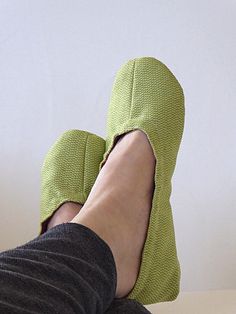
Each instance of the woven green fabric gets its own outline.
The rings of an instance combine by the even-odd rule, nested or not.
[[[164,64],[152,57],[143,57],[130,60],[119,69],[113,85],[108,114],[107,131],[106,152],[99,168],[101,168],[114,145],[118,136],[138,128],[147,134],[157,160],[155,172],[155,188],[153,197],[148,230],[146,239],[142,254],[142,258],[138,277],[134,287],[127,298],[135,299],[144,304],[149,304],[158,302],[175,300],[179,292],[180,274],[180,267],[177,254],[173,221],[170,199],[172,186],[171,181],[182,136],[184,125],[184,97],[182,88],[174,76]]]
[[[69,130],[62,134],[48,152],[43,163],[41,174],[41,188],[40,211],[40,234],[42,230],[42,225],[52,214],[58,207],[67,201],[77,202],[81,204],[84,204],[96,179],[99,171],[99,165],[103,157],[105,149],[105,141],[98,136],[85,131],[75,130]]]

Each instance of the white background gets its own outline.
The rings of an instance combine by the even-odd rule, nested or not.
[[[50,146],[63,131],[74,128],[85,129],[105,137],[105,119],[112,85],[116,71],[127,59],[144,56],[153,56],[165,63],[174,73],[184,88],[186,101],[186,116],[184,133],[173,181],[172,203],[178,251],[182,270],[181,288],[185,291],[216,289],[236,289],[236,129],[235,125],[236,107],[236,2],[232,0],[164,1],[139,0],[99,1],[46,0],[30,1],[0,0],[0,196],[1,200],[0,225],[0,250],[20,245],[36,236],[38,231],[39,207],[40,168],[45,154]]]

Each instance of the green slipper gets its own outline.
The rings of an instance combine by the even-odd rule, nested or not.
[[[62,135],[49,150],[44,160],[41,172],[41,188],[40,211],[40,234],[44,233],[46,230],[48,220],[54,212],[57,209],[64,203],[69,201],[84,204],[89,194],[99,172],[99,165],[103,157],[105,149],[105,141],[100,137],[85,131],[75,130],[69,130],[62,134]]]
[[[185,111],[183,90],[174,76],[164,64],[152,57],[143,57],[130,60],[121,67],[117,74],[113,85],[108,114],[106,150],[103,160],[100,165],[101,169],[119,136],[135,129],[139,129],[146,133],[154,152],[157,161],[155,175],[155,187],[153,197],[148,230],[143,250],[138,278],[132,290],[127,297],[131,299],[135,299],[143,304],[175,300],[179,292],[180,274],[180,267],[177,255],[170,197],[172,187],[171,181],[183,132]]]

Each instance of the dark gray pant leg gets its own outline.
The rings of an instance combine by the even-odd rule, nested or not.
[[[0,313],[8,314],[9,313],[64,313],[68,314],[73,313],[103,313],[107,310],[115,295],[116,283],[116,271],[114,259],[111,251],[109,247],[98,235],[88,228],[82,225],[71,223],[67,223],[56,226],[37,238],[17,248],[0,253]]]
[[[143,314],[152,313],[146,309],[143,305],[138,302],[134,300],[123,298],[121,299],[114,299],[111,305],[105,313],[108,314]]]
[[[108,245],[94,232],[90,229],[80,224],[66,223],[57,226],[49,230],[44,234],[25,244],[14,249],[0,253],[0,313],[8,314],[35,313],[51,314],[56,313],[70,314],[71,313],[107,313],[111,314],[132,313],[150,313],[139,303],[133,300],[121,299],[114,299],[117,279],[114,259],[111,251]]]

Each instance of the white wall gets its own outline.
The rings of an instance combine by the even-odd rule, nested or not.
[[[39,174],[44,154],[62,131],[73,128],[86,129],[105,137],[106,112],[114,76],[119,67],[130,58],[145,56],[153,56],[165,62],[175,74],[183,86],[186,98],[186,121],[184,135],[173,181],[173,191],[171,199],[175,224],[177,245],[182,268],[182,289],[186,291],[199,290],[236,288],[236,175],[235,157],[236,73],[235,59],[236,53],[236,1],[197,0],[162,1],[140,0],[98,1],[46,0],[30,1],[0,0],[0,168],[1,172],[0,189],[1,204],[0,221],[0,249],[3,250],[21,244],[37,235],[39,214]]]

